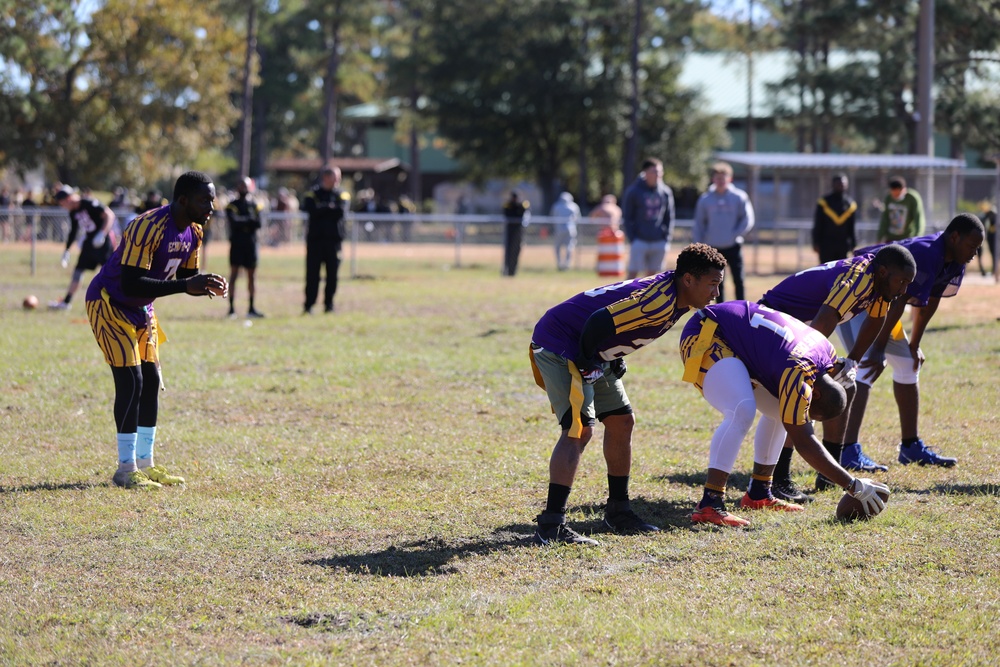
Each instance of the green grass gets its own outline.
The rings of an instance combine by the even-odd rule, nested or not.
[[[189,479],[186,488],[139,495],[109,486],[115,458],[111,376],[89,331],[80,297],[70,313],[22,312],[20,299],[33,292],[44,302],[61,295],[69,276],[58,269],[59,248],[44,246],[33,278],[24,246],[0,246],[0,632],[0,664],[438,664],[647,665],[842,664],[919,665],[993,664],[1000,646],[1000,532],[996,520],[1000,487],[997,410],[1000,385],[1000,324],[996,320],[997,287],[977,281],[941,308],[924,343],[929,363],[922,374],[922,435],[961,463],[951,470],[893,466],[882,477],[894,491],[887,511],[871,522],[845,525],[832,520],[839,493],[828,493],[797,515],[755,514],[749,531],[692,528],[687,517],[699,495],[716,414],[680,376],[676,329],[631,358],[626,383],[637,413],[632,494],[637,509],[665,529],[653,538],[598,534],[598,549],[531,548],[532,520],[544,503],[548,458],[558,432],[543,393],[533,383],[525,354],[532,327],[547,307],[601,282],[589,271],[554,272],[548,249],[529,249],[521,276],[498,278],[499,252],[470,253],[464,269],[449,269],[450,249],[419,248],[403,257],[367,248],[360,267],[365,279],[343,280],[336,316],[300,317],[302,258],[293,252],[266,253],[259,277],[263,321],[225,320],[225,303],[174,295],[156,302],[159,318],[171,341],[161,348],[167,391],[161,394],[157,460]],[[607,487],[599,433],[584,459],[571,499],[571,522],[585,532],[599,527]],[[887,377],[876,386],[864,432],[867,454],[893,462],[898,422]],[[729,500],[739,499],[753,449],[745,443]],[[778,279],[767,275],[749,280],[753,299]],[[211,245],[211,269],[224,271],[225,246]],[[796,458],[797,481],[810,486],[814,475]],[[237,307],[244,310],[245,281],[237,284]]]

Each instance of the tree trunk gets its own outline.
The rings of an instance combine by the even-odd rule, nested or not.
[[[337,110],[338,88],[337,81],[340,61],[339,50],[339,43],[341,23],[342,0],[336,0],[334,7],[334,13],[330,33],[329,50],[324,81],[324,102],[323,106],[324,128],[320,153],[323,165],[327,165],[333,157],[337,119]]]
[[[642,0],[635,0],[635,9],[630,59],[630,104],[629,121],[623,158],[623,187],[627,187],[635,177],[636,171],[639,131],[638,125],[639,107],[639,54],[641,30]]]
[[[251,141],[253,125],[253,61],[256,49],[256,25],[257,13],[256,2],[251,2],[248,12],[246,48],[243,76],[243,85],[241,115],[240,169],[239,174],[241,179],[248,176],[250,171]]]

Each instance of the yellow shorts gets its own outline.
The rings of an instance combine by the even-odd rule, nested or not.
[[[166,337],[159,328],[155,313],[151,313],[144,326],[136,326],[117,308],[105,298],[86,302],[87,313],[97,342],[103,353],[108,364],[113,367],[129,367],[138,366],[142,362],[158,363],[158,345],[166,341]]]

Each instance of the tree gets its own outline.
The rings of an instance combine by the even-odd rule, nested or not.
[[[78,3],[62,0],[42,3],[35,1],[3,4],[0,56],[7,64],[0,76],[0,116],[8,121],[0,131],[7,163],[22,170],[41,165],[59,180],[73,183],[86,175],[88,185],[109,187],[121,182],[142,186],[169,175],[176,168],[193,163],[201,152],[230,142],[229,127],[236,113],[229,99],[243,53],[240,39],[213,10],[213,3],[187,3],[171,0],[148,3],[135,0],[107,0],[89,19],[75,15]]]

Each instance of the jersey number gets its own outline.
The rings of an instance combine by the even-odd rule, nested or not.
[[[758,328],[762,327],[770,330],[782,338],[787,342],[792,342],[794,338],[793,333],[785,327],[780,324],[766,318],[764,313],[776,311],[763,307],[759,307],[762,312],[753,313],[750,324],[752,328]]]
[[[166,267],[166,273],[165,280],[171,280],[175,278],[177,271],[181,264],[183,260],[175,258],[168,260]]]

